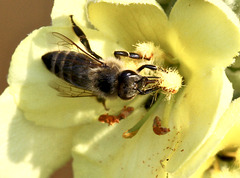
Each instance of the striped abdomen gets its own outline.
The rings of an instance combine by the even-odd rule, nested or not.
[[[53,51],[55,52],[50,52],[42,56],[42,59],[44,63],[48,70],[55,74],[57,76],[70,83],[83,89],[88,89],[89,81],[89,79],[88,74],[90,69],[93,68],[99,67],[99,64],[97,63],[87,56],[81,53],[79,53],[72,51]]]

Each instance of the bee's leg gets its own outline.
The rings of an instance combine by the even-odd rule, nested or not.
[[[114,56],[118,59],[119,59],[122,57],[120,56],[127,57],[134,59],[143,59],[150,60],[150,58],[144,57],[141,55],[137,53],[124,51],[114,51]]]
[[[108,111],[111,109],[107,108],[106,103],[106,99],[99,97],[97,97],[97,101],[102,103],[105,110]]]
[[[134,59],[143,59],[150,60],[150,58],[144,57],[141,55],[137,53],[124,51],[114,51],[114,56],[118,59],[119,59],[122,57],[120,56],[127,57]]]
[[[146,108],[144,109],[150,109],[154,103],[155,103],[157,99],[160,95],[159,92],[157,92],[152,95],[150,95],[145,103],[144,107]]]
[[[157,67],[154,65],[148,64],[144,64],[146,65],[143,65],[136,70],[138,72],[142,71],[145,67],[146,68],[153,70],[157,70]]]
[[[73,15],[70,15],[71,20],[73,27],[72,27],[75,33],[79,38],[81,43],[85,46],[86,50],[95,57],[100,60],[102,60],[102,57],[98,55],[94,52],[92,51],[88,40],[86,36],[82,30],[81,30],[79,26],[76,25],[73,19]]]
[[[153,88],[145,90],[138,90],[140,95],[144,95],[155,92],[155,91],[159,90],[159,87],[154,87],[156,88]]]
[[[114,51],[114,56],[118,59],[120,59],[122,57],[120,56],[132,58],[135,59],[142,59],[142,56],[136,53],[129,52],[125,51]]]

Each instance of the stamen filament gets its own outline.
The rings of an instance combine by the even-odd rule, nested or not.
[[[131,138],[136,135],[139,130],[145,122],[149,119],[153,112],[151,111],[155,111],[163,99],[165,98],[164,95],[161,95],[149,110],[145,116],[130,129],[125,132],[124,132],[122,136],[125,138]]]

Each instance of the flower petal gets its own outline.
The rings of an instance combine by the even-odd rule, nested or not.
[[[143,4],[143,1],[124,1],[120,3],[107,3],[110,1],[93,2],[89,3],[88,6],[89,19],[96,28],[113,38],[117,42],[124,48],[129,50],[133,50],[133,46],[138,42],[149,41],[153,42],[157,45],[166,45],[165,40],[168,27],[167,24],[167,17],[161,7],[154,1],[145,1]]]
[[[218,147],[217,151],[219,151],[225,148],[227,148],[231,146],[237,146],[239,149],[240,145],[240,139],[239,141],[240,130],[240,114],[239,110],[240,106],[240,97],[232,102],[228,109],[224,114],[221,123],[223,123],[217,129],[218,132],[223,131],[224,128],[227,132],[228,131],[221,143],[221,145],[218,145]],[[225,121],[226,123],[222,122]]]
[[[108,127],[99,123],[82,126],[78,134],[74,140],[73,154],[74,160],[73,164],[74,172],[76,177],[96,177],[100,178],[109,177],[119,177],[120,174],[123,177],[166,177],[165,172],[161,164],[161,160],[164,160],[171,150],[174,145],[174,138],[176,134],[174,131],[162,136],[155,135],[152,129],[152,123],[153,119],[148,120],[134,137],[130,139],[126,139],[122,138],[122,133],[131,127],[144,116],[141,109],[139,107],[132,115],[117,125],[112,127]]]
[[[177,177],[183,175],[187,177],[197,170],[201,163],[202,155],[197,159],[191,159],[191,162],[189,161],[191,157],[197,156],[198,149],[206,144],[206,139],[213,134],[217,126],[218,122],[220,118],[231,102],[233,91],[231,84],[228,80],[223,69],[216,68],[207,73],[197,74],[193,75],[191,79],[188,84],[180,95],[176,99],[176,103],[171,111],[172,115],[172,121],[175,126],[180,132],[179,136],[181,141],[178,145],[178,149],[176,151],[169,160],[166,169],[167,167],[168,172],[174,173]],[[222,137],[221,133],[218,137]]]
[[[173,32],[169,41],[171,42],[173,54],[179,58],[181,65],[187,66],[188,68],[197,69],[201,68],[206,66],[210,68],[214,66],[218,66],[225,67],[229,65],[233,62],[233,58],[237,53],[240,49],[240,44],[239,21],[235,14],[222,1],[212,0],[205,1],[201,0],[180,0],[176,2],[176,3],[170,14],[170,21],[172,25]]]
[[[59,50],[60,46],[57,45],[59,41],[53,37],[52,32],[58,32],[64,34],[71,39],[75,40],[79,40],[72,31],[71,26],[67,27],[51,27],[43,28],[35,31],[24,40],[21,43],[16,50],[13,56],[10,69],[8,81],[10,85],[10,89],[15,98],[16,102],[20,109],[24,112],[24,116],[29,120],[33,120],[35,123],[47,126],[62,127],[66,127],[78,124],[84,122],[89,122],[96,119],[101,113],[106,112],[102,103],[98,102],[95,97],[87,97],[71,98],[58,96],[58,92],[49,86],[49,82],[55,82],[59,80],[55,75],[48,71],[41,60],[41,56],[53,50]],[[84,29],[85,33],[89,35],[89,39],[92,46],[98,52],[102,52],[99,54],[109,54],[116,45],[103,36],[100,32]],[[133,101],[124,101],[116,99],[107,103],[107,106],[114,106],[116,110],[113,110],[113,112],[121,111],[122,107]],[[100,38],[106,39],[104,41]],[[92,39],[98,39],[93,41]]]
[[[68,15],[74,15],[74,17],[80,21],[82,26],[86,26],[89,25],[86,14],[86,8],[87,0],[73,0],[69,1],[61,0],[55,0],[54,3],[51,15],[52,21],[52,25],[57,26],[63,26],[67,24],[71,25],[70,24],[70,22],[68,18],[65,18],[70,16]]]
[[[188,176],[192,175],[200,166],[204,160],[200,156],[195,160],[191,158],[198,154],[198,149],[204,146],[206,139],[212,135],[220,118],[228,106],[231,101],[233,90],[230,83],[226,77],[223,68],[215,68],[210,71],[201,74],[197,73],[190,79],[187,86],[185,86],[184,90],[175,96],[174,100],[171,100],[169,104],[162,103],[152,115],[162,116],[163,122],[169,122],[170,132],[165,135],[160,137],[153,134],[152,129],[152,123],[150,120],[145,123],[136,136],[131,139],[126,141],[121,138],[121,133],[127,130],[133,124],[134,120],[138,119],[142,117],[141,113],[135,112],[131,116],[116,127],[112,128],[105,128],[98,124],[86,125],[82,127],[74,143],[74,166],[77,176],[82,177],[89,175],[103,177],[106,175],[115,176],[120,174],[129,177],[148,177],[163,176],[166,171],[177,177]],[[132,171],[134,170],[142,170],[140,171]]]
[[[39,177],[48,177],[57,169],[66,163],[71,157],[72,138],[77,128],[61,129],[54,129],[45,127],[41,127],[34,124],[30,122],[25,119],[23,114],[17,107],[14,101],[13,96],[9,92],[7,88],[0,98],[0,111],[1,119],[0,130],[1,134],[0,141],[0,177],[5,177],[9,178],[22,177],[28,178]]]
[[[218,123],[215,131],[214,132],[199,149],[195,155],[189,160],[189,165],[190,165],[194,162],[195,162],[199,161],[199,165],[201,165],[201,166],[197,173],[199,178],[203,173],[205,171],[206,171],[213,162],[215,159],[216,154],[220,151],[226,148],[232,147],[230,146],[239,147],[240,145],[239,137],[240,131],[240,114],[239,110],[240,106],[240,99],[235,99],[229,106],[229,107],[221,118]]]
[[[122,140],[121,133],[129,128],[137,118],[142,118],[141,114],[136,112],[115,128],[105,128],[97,124],[86,125],[82,127],[75,141],[74,152],[73,151],[75,172],[78,177],[83,177],[87,175],[103,177],[109,175],[113,177],[119,175],[123,175],[127,177],[153,177],[157,176],[162,177],[166,172],[173,173],[176,177],[189,176],[195,172],[200,166],[201,160],[199,156],[197,160],[188,161],[197,153],[199,147],[204,146],[207,137],[211,136],[217,124],[219,119],[231,101],[232,93],[232,88],[230,83],[227,79],[223,69],[217,68],[207,74],[208,78],[204,75],[198,75],[193,77],[183,91],[175,99],[176,103],[173,103],[170,113],[166,113],[162,116],[170,115],[170,118],[162,118],[162,120],[167,119],[171,127],[169,133],[160,137],[153,134],[152,129],[152,124],[150,120],[142,127],[137,135],[130,140]],[[162,115],[163,110],[160,105],[154,114]],[[163,168],[164,164],[166,167],[165,171]],[[132,171],[134,170],[142,170],[140,171]]]

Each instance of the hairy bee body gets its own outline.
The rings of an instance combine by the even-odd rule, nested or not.
[[[84,90],[92,91],[96,95],[104,97],[113,97],[118,95],[118,83],[119,85],[118,79],[119,75],[122,70],[121,62],[113,59],[107,61],[106,60],[104,64],[100,64],[93,60],[89,59],[89,57],[84,54],[73,51],[54,51],[46,54],[41,58],[49,71],[50,71],[60,78],[73,85]]]
[[[72,90],[65,90],[58,87],[53,87],[61,92],[65,96],[96,96],[102,98],[116,97],[119,96],[120,98],[125,100],[133,98],[139,94],[144,95],[155,91],[159,89],[159,87],[148,87],[150,83],[150,85],[158,81],[155,76],[142,76],[137,73],[146,68],[153,70],[157,70],[156,66],[148,64],[140,66],[136,71],[125,69],[123,69],[123,66],[119,58],[121,56],[128,56],[134,58],[140,58],[139,54],[133,53],[129,53],[122,51],[115,51],[114,53],[116,58],[110,58],[103,60],[101,56],[97,55],[91,48],[85,34],[75,23],[72,16],[70,16],[75,34],[80,38],[80,41],[86,50],[84,50],[75,43],[70,39],[62,34],[57,32],[53,32],[54,36],[62,40],[65,44],[75,48],[77,51],[55,51],[49,52],[42,56],[42,60],[48,70],[53,73],[57,76],[65,81],[73,87],[85,91],[78,94],[71,95]]]

